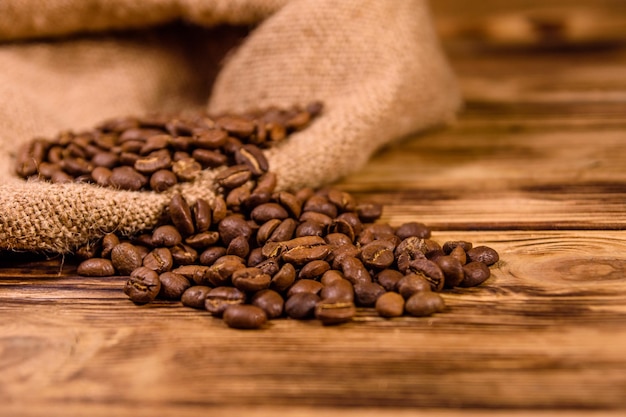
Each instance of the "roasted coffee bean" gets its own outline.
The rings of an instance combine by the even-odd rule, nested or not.
[[[335,269],[332,269],[324,273],[320,280],[321,283],[325,286],[331,285],[332,284],[337,281],[345,279],[344,278],[343,273]]]
[[[394,253],[397,258],[404,253],[408,255],[408,261],[421,258],[425,258],[425,253],[429,252],[429,247],[425,239],[420,238],[412,236],[401,241],[397,246]]]
[[[277,318],[282,315],[284,307],[284,301],[280,294],[274,290],[268,289],[264,289],[254,294],[251,300],[251,304],[256,306],[262,309],[266,314],[269,319]]]
[[[499,261],[499,256],[497,252],[493,249],[489,247],[485,246],[476,246],[466,252],[468,258],[470,262],[482,262],[488,266],[492,265]]]
[[[292,264],[287,263],[282,266],[279,271],[274,274],[271,282],[270,287],[275,290],[281,292],[285,290],[291,286],[294,282],[296,277],[296,270]]]
[[[385,241],[376,240],[362,247],[360,256],[365,266],[367,267],[381,270],[387,268],[393,264],[395,260],[394,253],[394,245]]]
[[[206,309],[205,304],[206,299],[208,294],[212,288],[208,286],[203,286],[195,285],[190,287],[184,291],[181,297],[181,301],[183,305],[194,308],[199,309]]]
[[[445,279],[444,286],[446,288],[453,288],[459,285],[464,278],[463,266],[457,259],[450,256],[442,255],[433,260],[440,268],[444,274]]]
[[[226,197],[226,202],[228,206],[232,212],[239,213],[245,210],[245,207],[250,196],[250,188],[248,184],[244,184],[229,191]]]
[[[349,281],[344,279],[340,276],[336,279],[332,280],[326,277],[326,282],[330,283],[325,284],[319,294],[322,300],[328,300],[348,302],[354,302],[354,287]]]
[[[220,240],[220,236],[218,232],[214,231],[205,231],[189,236],[185,239],[185,243],[191,247],[197,249],[207,248],[215,244]]]
[[[325,214],[313,211],[305,211],[300,215],[299,220],[301,222],[311,222],[321,224],[325,229],[330,227],[333,222],[333,218]]]
[[[148,137],[141,148],[139,152],[142,155],[147,155],[155,151],[164,149],[168,147],[172,140],[172,136],[167,134],[159,134]]]
[[[244,145],[235,152],[235,160],[237,164],[246,165],[250,170],[254,176],[260,176],[268,170],[269,166],[267,159],[261,150],[257,146],[248,144],[249,145]]]
[[[112,169],[108,182],[110,186],[124,190],[137,191],[144,187],[148,181],[146,177],[131,167],[127,166],[121,166]]]
[[[304,221],[298,225],[295,231],[295,237],[312,236],[318,236],[323,237],[327,228],[322,224],[317,222],[311,221]]]
[[[463,266],[464,278],[459,285],[461,287],[471,287],[476,286],[481,284],[490,277],[490,271],[488,267],[485,263],[476,261],[472,261]]]
[[[332,300],[322,300],[315,305],[315,317],[325,325],[335,325],[351,321],[356,314],[356,306],[351,302]]]
[[[301,293],[306,293],[317,294],[321,291],[324,286],[319,282],[314,280],[306,279],[300,279],[295,282],[289,289],[287,293],[287,297],[291,297],[296,294]]]
[[[106,187],[110,185],[110,178],[112,174],[111,170],[105,167],[95,167],[91,173],[92,178],[98,186]],[[53,173],[49,176],[52,177]]]
[[[173,258],[169,249],[165,248],[155,248],[144,257],[142,262],[144,266],[155,271],[160,274],[170,270],[173,266]]]
[[[395,234],[401,239],[403,240],[409,237],[416,237],[424,239],[430,238],[431,234],[430,230],[425,224],[417,222],[408,222],[401,225],[395,230]]]
[[[160,292],[161,284],[158,274],[154,271],[145,267],[139,267],[131,272],[130,276],[124,287],[124,292],[132,302],[139,304],[145,304],[154,300]]]
[[[343,272],[345,278],[349,281],[354,285],[359,283],[370,282],[372,277],[363,264],[359,259],[350,257],[346,257],[341,263],[341,268]]]
[[[336,206],[326,198],[318,195],[312,195],[309,199],[305,201],[303,208],[303,212],[315,212],[323,214],[331,218],[331,219],[337,217],[338,213],[338,210]]]
[[[238,290],[249,292],[255,292],[269,288],[271,281],[271,277],[258,268],[254,267],[249,267],[236,270],[232,275],[232,283]]]
[[[150,177],[149,183],[151,188],[155,191],[160,192],[166,191],[168,189],[178,183],[178,179],[176,175],[170,170],[162,169],[154,172]]]
[[[225,144],[227,139],[228,135],[226,131],[221,129],[212,129],[210,130],[203,130],[198,132],[194,134],[192,141],[193,145],[199,148],[206,149],[215,149],[219,148]]]
[[[265,273],[273,277],[274,275],[278,273],[281,268],[281,266],[277,259],[278,258],[268,258],[264,259],[255,266],[260,269]]]
[[[208,248],[202,252],[199,258],[199,261],[201,264],[210,266],[218,259],[225,255],[226,255],[226,248],[219,246],[214,246]]]
[[[196,285],[207,285],[212,284],[209,279],[210,272],[209,267],[200,265],[191,264],[189,265],[182,265],[170,271],[183,276],[191,282]]]
[[[142,266],[142,257],[138,248],[131,243],[123,242],[113,248],[111,252],[111,261],[116,270],[122,275],[129,275],[134,270]]]
[[[419,292],[414,294],[405,301],[405,311],[411,315],[417,317],[429,316],[438,312],[442,312],[445,308],[445,303],[443,299],[439,294],[431,292]]]
[[[381,217],[382,213],[382,205],[373,203],[361,203],[356,206],[356,211],[358,216],[363,223],[371,223],[375,221]]]
[[[149,175],[157,171],[169,168],[172,162],[170,154],[168,150],[162,149],[163,150],[156,151],[144,157],[140,158],[135,161],[134,166],[135,170],[145,175]]]
[[[78,265],[77,272],[79,275],[86,276],[102,277],[115,275],[115,270],[113,265],[111,261],[107,259],[101,258],[91,258],[85,260]]]
[[[346,192],[336,189],[331,189],[328,193],[327,197],[329,201],[335,205],[340,212],[353,212],[356,208],[356,204],[355,200],[352,195]]]
[[[119,238],[114,233],[109,233],[104,236],[102,240],[101,255],[104,259],[110,257],[112,249],[120,243]]]
[[[265,257],[262,254],[262,249],[261,247],[257,247],[253,249],[252,249],[247,257],[247,261],[246,265],[250,267],[252,266],[256,266],[260,264],[265,261]],[[274,273],[278,271],[276,269],[276,271]]]
[[[191,285],[188,279],[179,274],[171,272],[165,272],[158,275],[161,283],[161,288],[158,297],[169,300],[180,300],[183,295]]]
[[[279,203],[286,209],[293,218],[299,218],[302,212],[302,201],[298,197],[291,193],[283,191],[276,194],[274,198]]]
[[[215,179],[216,183],[221,186],[228,189],[232,189],[238,187],[242,185],[251,179],[252,173],[249,168],[245,165],[234,165],[224,169],[215,175]]]
[[[443,244],[442,248],[445,253],[448,254],[456,247],[460,247],[466,252],[473,248],[473,244],[471,242],[463,241],[448,241]]]
[[[242,237],[248,240],[251,236],[253,231],[249,224],[243,217],[236,215],[230,215],[221,220],[218,225],[218,230],[223,243],[227,246],[231,241],[237,237]]]
[[[321,300],[318,295],[307,292],[300,292],[302,293],[297,293],[287,299],[284,308],[285,312],[289,317],[300,320],[313,318],[315,314],[315,307]]]
[[[273,219],[277,219],[281,220],[285,219],[289,216],[286,210],[280,205],[276,203],[266,203],[258,206],[254,208],[250,214],[251,218],[258,223],[261,224]]]
[[[357,305],[365,307],[373,307],[376,301],[380,296],[386,292],[384,288],[380,285],[374,282],[361,282],[354,285],[355,299]]]
[[[326,261],[322,260],[315,260],[306,264],[302,267],[298,276],[299,279],[315,279],[321,277],[324,273],[330,269],[330,265]]]
[[[294,233],[298,225],[296,220],[290,218],[286,218],[279,224],[266,241],[273,242],[277,242],[288,241],[294,237]]]
[[[232,287],[220,286],[209,291],[205,299],[205,308],[213,316],[221,317],[222,315],[229,306],[243,304],[246,298],[245,293],[236,288]]]
[[[409,267],[408,270],[412,273],[421,274],[430,283],[432,291],[442,291],[445,281],[445,277],[441,269],[437,264],[429,260],[425,259],[415,259],[409,263]]]
[[[197,161],[190,157],[175,160],[172,164],[171,169],[172,171],[180,181],[192,181],[199,175],[202,170],[202,165]]]
[[[410,274],[404,276],[400,279],[396,285],[396,291],[406,299],[407,299],[414,294],[420,292],[431,291],[432,289],[430,282],[421,274],[410,273]]]
[[[243,258],[247,258],[250,251],[250,246],[246,237],[238,236],[231,240],[227,248],[227,255],[234,255]]]
[[[198,258],[198,254],[196,250],[189,246],[185,244],[180,244],[169,248],[170,252],[175,263],[179,265],[186,265],[195,263]]]
[[[171,225],[165,225],[157,227],[153,232],[152,235],[152,244],[155,246],[161,246],[170,247],[178,245],[182,243],[182,237],[177,228]]]
[[[229,327],[239,329],[258,329],[267,323],[267,316],[264,310],[254,305],[230,305],[223,313],[223,320]]]
[[[210,204],[205,200],[199,197],[194,204],[192,210],[195,229],[196,233],[206,232],[210,227],[212,223],[212,210]]]
[[[175,194],[172,198],[169,204],[169,213],[173,224],[183,236],[187,236],[193,234],[195,230],[191,210],[187,202],[181,194]]]
[[[222,129],[233,135],[240,137],[246,137],[251,135],[255,130],[255,126],[254,122],[242,117],[234,116],[223,116],[216,119],[216,124]]]
[[[403,315],[405,302],[403,296],[395,292],[390,291],[383,294],[377,299],[375,304],[375,308],[378,314],[382,317],[388,318],[399,317]]]
[[[73,181],[73,177],[60,170],[53,172],[53,173],[51,177],[51,182],[55,184],[61,184],[72,183]]]
[[[457,246],[449,252],[449,256],[450,256],[456,259],[463,265],[467,264],[467,256],[465,251],[461,246]]]
[[[394,269],[386,269],[379,272],[375,277],[377,282],[384,287],[386,291],[394,291],[397,287],[398,282],[405,276],[402,273]]]
[[[277,219],[270,219],[262,224],[257,232],[256,237],[257,244],[262,246],[269,238],[275,230],[281,223],[281,220]]]

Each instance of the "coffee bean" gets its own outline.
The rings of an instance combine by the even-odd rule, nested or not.
[[[287,315],[292,318],[301,320],[313,318],[315,314],[315,307],[320,300],[318,295],[308,292],[300,292],[302,293],[297,293],[287,299],[284,308]]]
[[[115,275],[115,270],[110,260],[102,258],[91,258],[85,260],[78,265],[77,272],[79,275],[86,276],[102,277]]]
[[[169,212],[172,222],[181,234],[185,236],[193,234],[195,230],[191,210],[187,202],[181,194],[175,194],[172,198],[169,204]]]
[[[404,308],[405,302],[403,296],[395,292],[387,292],[376,299],[375,308],[378,314],[382,317],[389,318],[402,316],[404,312]]]
[[[173,266],[173,258],[169,249],[165,248],[156,248],[150,252],[144,257],[142,262],[144,266],[155,271],[160,274],[170,270]]]
[[[161,288],[159,293],[159,297],[169,300],[180,300],[183,295],[191,285],[188,279],[179,274],[171,272],[165,272],[158,275],[161,283]]]
[[[208,294],[211,290],[212,287],[195,285],[190,287],[184,291],[181,297],[181,301],[183,305],[194,308],[199,309],[205,309],[205,301]]]
[[[179,265],[186,265],[195,263],[198,258],[198,254],[196,250],[189,246],[184,244],[180,244],[169,248],[170,252],[175,263]]]
[[[315,305],[315,317],[325,325],[335,325],[345,323],[351,321],[356,314],[356,308],[353,302],[330,300],[322,300]]]
[[[134,270],[142,266],[142,257],[138,249],[132,243],[123,242],[113,248],[111,252],[111,261],[117,272],[123,275],[129,275]]]
[[[202,166],[199,162],[192,158],[188,157],[179,159],[172,163],[171,170],[176,176],[179,181],[192,181],[199,175],[202,170]]]
[[[246,220],[242,217],[235,215],[230,215],[221,220],[218,225],[218,230],[222,240],[225,245],[229,245],[231,241],[237,237],[242,237],[248,240],[252,234],[252,229]]]
[[[157,227],[153,232],[152,235],[152,244],[156,246],[163,246],[170,247],[178,245],[182,243],[182,237],[177,228],[171,225],[165,225]]]
[[[205,301],[205,307],[208,312],[214,316],[221,317],[224,312],[229,306],[243,304],[246,298],[244,293],[238,289],[233,287],[220,286],[212,289],[208,292]]]
[[[296,276],[296,271],[293,265],[288,262],[281,267],[279,271],[272,276],[272,280],[270,285],[272,289],[282,292],[291,286],[295,280]]]
[[[374,282],[359,282],[354,285],[355,298],[357,305],[365,307],[371,307],[375,305],[376,301],[380,296],[386,292],[384,288],[380,285]]]
[[[425,224],[417,222],[408,222],[401,225],[396,229],[395,234],[402,240],[412,236],[424,239],[429,238],[431,234],[430,230]]]
[[[410,297],[414,294],[420,292],[427,292],[432,290],[431,285],[429,281],[421,274],[416,274],[412,273],[402,277],[398,282],[396,286],[396,291],[406,299]]]
[[[220,234],[215,231],[205,231],[189,236],[185,239],[185,243],[191,247],[197,249],[207,248],[217,243],[220,239]]]
[[[208,267],[200,265],[190,264],[192,265],[182,265],[170,271],[183,276],[196,285],[210,285],[210,271]]]
[[[234,255],[243,258],[247,258],[250,251],[250,246],[246,237],[239,236],[231,240],[227,248],[227,255]]]
[[[377,282],[384,287],[386,291],[393,291],[397,288],[397,283],[405,276],[400,272],[393,269],[386,269],[379,272],[375,277]]]
[[[361,259],[366,267],[378,269],[384,269],[392,265],[395,260],[394,253],[394,245],[384,241],[376,240],[362,247],[361,252]]]
[[[225,255],[226,255],[226,248],[219,246],[208,247],[205,251],[203,251],[199,258],[199,261],[201,264],[210,266],[218,259]]]
[[[232,189],[242,185],[251,179],[252,173],[249,168],[245,165],[235,165],[224,169],[215,176],[215,180],[217,184],[223,187],[228,189]]]
[[[245,137],[250,135],[255,131],[255,126],[253,122],[247,119],[242,117],[232,116],[223,116],[216,119],[216,124],[222,129],[233,135],[241,137]]]
[[[415,259],[409,263],[409,266],[408,270],[412,273],[421,275],[430,283],[432,291],[442,291],[445,281],[444,274],[437,264],[427,259]]]
[[[499,260],[499,256],[497,252],[493,249],[489,247],[485,246],[478,246],[466,251],[469,261],[474,262],[481,262],[489,266],[495,264]]]
[[[160,292],[161,284],[158,273],[146,267],[139,267],[131,272],[130,276],[124,288],[124,292],[132,302],[139,304],[145,304],[153,301]]]
[[[405,310],[411,315],[417,317],[428,316],[438,312],[442,312],[445,308],[445,303],[443,299],[439,294],[431,292],[417,292],[405,301]]]
[[[295,294],[304,293],[318,294],[324,286],[319,282],[314,280],[308,279],[300,279],[295,282],[289,289],[287,293],[287,297],[289,298],[295,295]]]
[[[193,139],[193,144],[199,148],[206,149],[217,149],[224,145],[226,142],[228,135],[226,131],[221,129],[212,129],[208,130],[203,130],[198,132],[194,134]]]
[[[488,267],[485,263],[476,261],[472,261],[463,266],[464,278],[459,285],[461,287],[471,287],[476,286],[481,284],[490,277],[490,271]]]
[[[124,190],[137,191],[144,187],[148,181],[146,177],[131,167],[127,166],[120,166],[112,169],[108,182],[110,186]]]
[[[322,300],[328,300],[348,302],[354,302],[354,287],[349,281],[344,279],[339,276],[337,279],[331,281],[327,276],[326,282],[330,283],[325,284],[319,294]]]
[[[461,246],[457,246],[449,252],[449,256],[450,256],[456,259],[463,265],[465,265],[467,261],[467,256],[465,251]],[[445,253],[445,248],[444,251]]]
[[[363,223],[371,223],[375,221],[381,217],[382,213],[382,205],[378,204],[370,203],[362,203],[357,205],[356,210],[358,216]]]
[[[119,239],[116,235],[112,233],[108,233],[103,237],[102,241],[101,256],[105,258],[111,257],[110,256],[112,249],[120,243]]]
[[[106,187],[110,185],[110,180],[112,172],[109,168],[103,167],[95,167],[91,173],[92,178],[99,186]],[[54,174],[52,171],[50,174],[50,179]]]
[[[253,267],[246,268],[241,268],[232,273],[232,283],[238,290],[249,292],[255,292],[269,288],[271,281],[271,277],[267,274],[263,273],[259,268]]]
[[[254,208],[250,214],[251,218],[258,223],[261,224],[273,219],[277,219],[281,220],[285,219],[289,216],[286,210],[280,205],[276,203],[266,203],[258,206]]]
[[[195,227],[195,231],[199,233],[206,232],[210,228],[212,221],[212,210],[209,203],[205,200],[199,197],[194,204],[192,210],[194,223]]]
[[[284,301],[279,293],[270,289],[264,289],[254,294],[251,300],[251,304],[260,308],[264,311],[269,319],[277,318],[282,315],[284,307]]]
[[[148,175],[160,170],[165,170],[163,169],[169,168],[172,163],[170,154],[168,150],[162,149],[163,150],[156,151],[144,157],[139,158],[135,161],[134,166],[135,170],[141,173],[141,174]]]
[[[254,305],[230,305],[223,313],[223,320],[229,327],[239,329],[257,329],[262,327],[267,321],[267,316],[264,310]]]
[[[437,257],[434,261],[440,268],[444,274],[445,279],[444,283],[444,287],[449,288],[453,288],[459,285],[463,281],[464,277],[463,265],[455,258],[445,255]]]
[[[254,145],[247,144],[241,147],[235,153],[235,160],[237,164],[246,165],[254,176],[259,176],[268,171],[269,165],[267,160],[261,149]]]
[[[463,241],[448,241],[443,244],[442,248],[443,250],[446,254],[450,254],[452,250],[456,248],[456,247],[460,247],[466,252],[472,249],[473,245],[471,242]]]
[[[360,260],[352,257],[346,257],[341,263],[341,268],[343,272],[345,278],[349,281],[354,285],[359,283],[370,282],[371,280],[371,276]]]
[[[155,191],[160,192],[165,191],[174,185],[178,183],[178,178],[171,170],[162,169],[154,172],[150,177],[149,183],[151,188]]]
[[[330,270],[330,266],[327,261],[321,260],[315,260],[306,264],[302,267],[298,276],[299,279],[315,279],[321,277],[326,271]]]

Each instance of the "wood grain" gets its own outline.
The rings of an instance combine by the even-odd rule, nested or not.
[[[383,220],[395,224],[418,220],[432,226],[435,241],[464,240],[497,248],[502,259],[492,268],[492,277],[478,288],[444,292],[448,310],[429,318],[380,319],[369,309],[361,309],[353,323],[327,328],[314,321],[275,320],[261,331],[235,331],[205,313],[162,301],[138,308],[122,294],[123,278],[86,278],[76,276],[76,259],[0,252],[0,416],[83,416],[202,415],[211,414],[265,416],[359,415],[494,416],[618,416],[626,410],[626,219],[626,46],[599,23],[586,39],[562,38],[560,43],[534,38],[522,45],[488,30],[466,42],[469,30],[504,15],[521,15],[548,7],[540,0],[468,3],[455,0],[439,0],[432,5],[443,27],[465,26],[442,35],[466,99],[466,108],[453,126],[404,139],[381,151],[365,168],[337,184],[362,200],[384,203]],[[625,5],[619,0],[594,1],[595,16],[611,16],[611,25],[618,25]],[[574,17],[579,8],[561,0],[549,3]]]

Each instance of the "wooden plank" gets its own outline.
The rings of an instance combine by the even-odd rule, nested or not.
[[[274,321],[267,330],[248,332],[231,330],[205,312],[184,308],[176,303],[160,302],[142,307],[133,306],[121,292],[122,278],[81,278],[71,275],[75,264],[67,263],[60,278],[47,260],[42,274],[0,278],[1,352],[0,399],[28,399],[34,409],[63,404],[97,408],[107,404],[127,416],[139,407],[253,406],[272,407],[314,406],[341,407],[560,409],[626,409],[626,358],[623,353],[626,335],[626,232],[569,232],[436,232],[435,240],[464,239],[496,248],[503,256],[487,283],[477,289],[446,291],[447,312],[430,318],[381,319],[365,308],[353,323],[338,327],[323,327],[316,322]]]

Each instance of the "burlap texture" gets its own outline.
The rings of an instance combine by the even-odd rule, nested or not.
[[[85,129],[109,117],[207,105],[210,112],[241,111],[272,105],[284,107],[321,99],[325,104],[324,113],[311,126],[268,152],[271,169],[279,174],[281,188],[316,186],[331,182],[362,167],[377,149],[397,138],[452,120],[461,103],[457,85],[438,43],[425,0],[167,0],[132,2],[128,0],[68,0],[36,1],[3,0],[0,9],[0,113],[0,249],[67,252],[112,230],[127,235],[153,226],[172,193],[181,191],[191,201],[200,196],[212,199],[214,172],[206,171],[197,182],[177,186],[167,193],[117,191],[83,184],[55,185],[21,181],[13,175],[12,157],[20,143],[38,136],[50,137],[62,129]],[[210,28],[223,24],[255,24],[253,31],[234,49],[237,36],[221,29],[173,31],[153,25],[179,20],[190,22],[199,27]],[[114,34],[103,30],[137,28],[145,30]],[[227,50],[227,60],[220,59]]]

